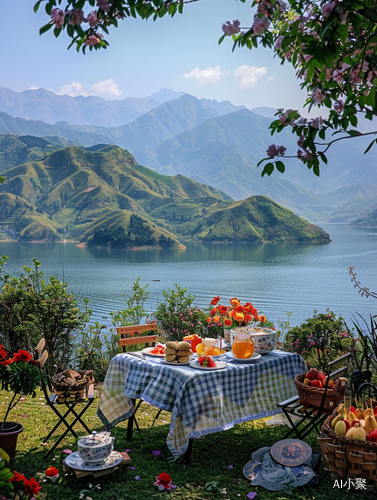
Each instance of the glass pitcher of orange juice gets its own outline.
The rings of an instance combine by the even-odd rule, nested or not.
[[[249,333],[236,333],[234,336],[232,346],[232,352],[235,358],[244,359],[251,358],[254,353],[255,347],[254,341]]]

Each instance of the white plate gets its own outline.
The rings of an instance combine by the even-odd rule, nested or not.
[[[141,352],[145,355],[151,356],[155,357],[164,358],[164,354],[154,354],[150,352],[155,348],[151,347],[148,347],[150,348],[143,348]]]
[[[254,355],[250,358],[236,358],[231,351],[230,351],[226,353],[226,356],[232,361],[239,363],[246,363],[244,364],[250,363],[254,363],[260,360],[261,356],[261,354],[252,354]]]
[[[226,362],[222,361],[215,361],[216,367],[210,367],[200,366],[199,362],[193,361],[189,363],[192,368],[203,370],[210,370],[210,371],[223,369],[226,368],[227,364]]]
[[[123,459],[122,455],[116,451],[112,451],[110,455],[104,461],[93,463],[87,463],[82,460],[79,455],[78,452],[74,452],[67,456],[64,460],[67,466],[76,470],[87,471],[99,471],[115,467],[121,463]]]
[[[165,364],[177,366],[189,365],[190,363],[190,361],[186,362],[179,362],[177,361],[169,362],[164,359],[161,359],[160,363]]]
[[[212,358],[218,359],[226,355],[226,352],[223,353],[218,355],[211,355]],[[196,357],[206,355],[202,353],[199,356],[196,352],[192,355]]]

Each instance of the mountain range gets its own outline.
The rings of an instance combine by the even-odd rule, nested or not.
[[[281,242],[288,241],[329,243],[329,235],[320,228],[309,223],[266,197],[254,196],[242,201],[235,201],[224,193],[210,186],[199,183],[182,175],[166,176],[137,164],[133,156],[127,151],[114,146],[96,146],[85,149],[74,145],[50,152],[38,161],[30,161],[7,169],[5,182],[0,185],[0,226],[8,231],[8,235],[28,241],[68,238],[78,240],[82,243],[118,246],[142,246],[179,247],[182,241],[190,240],[208,242]],[[37,137],[34,145],[29,139],[29,148],[45,146]]]
[[[66,145],[73,144],[88,147],[100,144],[114,144],[131,152],[138,163],[164,174],[171,175],[182,174],[203,183],[211,185],[225,192],[236,200],[244,199],[252,195],[265,195],[312,221],[338,221],[345,222],[362,216],[377,207],[377,195],[371,187],[377,185],[377,150],[373,148],[366,156],[362,155],[368,143],[367,138],[357,138],[334,145],[328,152],[329,165],[322,168],[320,178],[316,177],[297,160],[286,160],[287,171],[283,176],[276,172],[269,178],[261,176],[257,164],[271,143],[284,144],[288,149],[287,154],[297,151],[296,139],[287,129],[272,138],[268,128],[275,110],[263,107],[252,110],[234,106],[228,101],[219,103],[164,89],[144,99],[128,98],[121,101],[108,101],[93,97],[77,97],[61,96],[42,89],[16,93],[6,89],[0,89],[0,133],[45,137],[52,142],[67,141]],[[127,106],[140,115],[128,122],[124,110]],[[30,119],[45,117],[45,121]],[[99,126],[110,123],[117,126]]]

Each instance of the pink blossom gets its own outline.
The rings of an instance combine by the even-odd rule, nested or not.
[[[87,17],[87,22],[89,23],[90,27],[93,27],[97,25],[99,21],[98,16],[97,18],[97,13],[98,12],[94,11],[90,13],[89,13]]]
[[[322,103],[325,98],[325,96],[322,92],[321,89],[317,88],[314,93],[313,96],[314,101],[318,103]]]
[[[333,10],[336,4],[336,1],[332,1],[323,6],[322,11],[322,15],[325,17],[329,17]]]
[[[228,21],[222,25],[222,30],[225,35],[228,36],[239,33],[240,31],[240,21],[238,20],[233,20],[233,22]]]
[[[282,44],[282,42],[284,38],[283,36],[279,36],[276,41],[274,46],[275,50],[281,50]]]
[[[91,35],[86,39],[85,44],[89,46],[93,46],[99,43],[100,41],[99,34],[95,34],[97,35]]]
[[[106,1],[108,0],[97,0],[96,5],[98,8],[105,12],[109,11],[111,7],[111,5]]]
[[[306,54],[304,55],[304,59],[306,62],[310,60],[313,56],[314,55]]]
[[[339,114],[341,114],[342,113],[344,108],[344,104],[342,100],[339,100],[334,103],[334,110]]]
[[[277,146],[274,144],[273,144],[269,146],[266,152],[267,152],[267,156],[271,157],[280,156],[284,156],[287,148],[286,148],[283,146]]]
[[[64,22],[65,14],[62,9],[55,8],[51,10],[51,18],[55,24],[56,29],[57,28],[61,28],[63,26]]]
[[[270,23],[267,17],[261,17],[263,18],[255,17],[254,20],[252,27],[253,33],[255,35],[260,35],[264,33],[268,28]]]
[[[80,25],[85,21],[84,12],[80,9],[73,9],[66,12],[69,14],[70,14],[71,18],[68,23],[69,24],[74,26],[75,25]]]

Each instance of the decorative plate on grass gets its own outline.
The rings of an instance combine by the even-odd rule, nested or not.
[[[67,456],[64,460],[67,466],[76,470],[87,471],[100,471],[112,468],[118,465],[122,462],[123,459],[122,454],[116,451],[112,451],[110,455],[104,460],[100,462],[91,463],[87,463],[82,460],[79,455],[78,452],[74,452]]]

